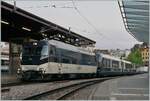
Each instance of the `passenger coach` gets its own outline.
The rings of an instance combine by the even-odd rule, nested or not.
[[[124,75],[135,74],[136,70],[134,66],[131,62],[117,58],[109,55],[99,53],[97,54],[96,55],[96,56],[98,64],[97,66],[98,66],[97,70],[97,74],[99,77],[102,76],[111,76]]]
[[[56,77],[61,78],[65,78],[84,77],[91,77],[94,75],[96,75],[97,67],[96,61],[94,53],[91,52],[86,50],[86,51],[81,48],[77,47],[54,40],[46,41],[42,40],[44,41],[26,43],[23,45],[22,62],[21,72],[22,78],[26,79],[43,78],[54,78]]]

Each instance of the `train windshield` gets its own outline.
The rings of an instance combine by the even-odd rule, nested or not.
[[[46,45],[42,46],[31,46],[33,47],[29,46],[25,46],[23,49],[23,56],[41,56],[45,55],[43,56],[48,55],[48,46]]]

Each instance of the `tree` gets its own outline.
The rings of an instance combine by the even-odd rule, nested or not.
[[[133,63],[137,65],[142,65],[143,64],[142,57],[142,56],[139,49],[136,49],[132,51],[128,56],[127,60],[132,62]]]

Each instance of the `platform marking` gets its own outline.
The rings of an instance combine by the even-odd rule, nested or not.
[[[150,90],[147,88],[117,88],[120,89],[125,90],[123,89],[128,90]]]
[[[149,96],[149,94],[130,94],[118,93],[114,93],[111,95],[115,95],[124,96]]]
[[[141,76],[138,78],[143,78],[143,79],[147,77]]]
[[[110,97],[110,100],[117,100],[116,97]]]

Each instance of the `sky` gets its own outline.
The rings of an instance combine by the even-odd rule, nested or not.
[[[105,0],[96,1],[98,0],[92,1],[76,1],[74,0],[74,2],[67,0],[51,1],[53,0],[35,1],[30,0],[24,1],[22,1],[16,0],[16,5],[21,8],[25,10],[43,18],[47,20],[62,26],[68,29],[71,28],[71,30],[81,35],[96,41],[96,48],[105,49],[128,49],[132,48],[135,44],[140,43],[135,39],[126,31],[124,26],[123,23],[120,11],[117,0],[109,0],[103,1]],[[9,3],[13,4],[13,2],[9,0]],[[76,6],[77,10],[75,8]],[[55,9],[54,7],[55,4]],[[76,11],[78,10],[79,12]]]

